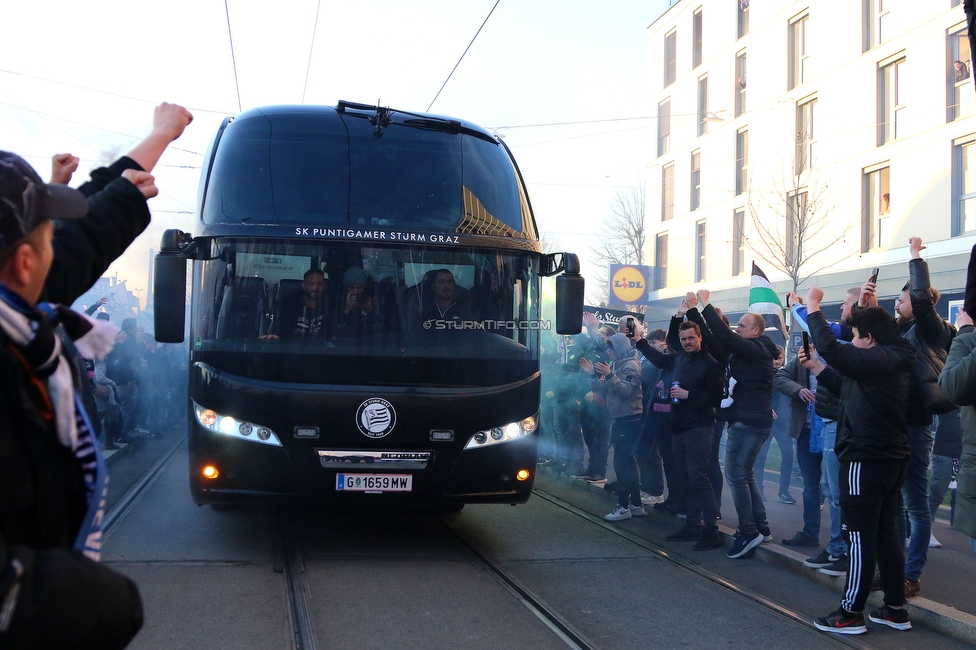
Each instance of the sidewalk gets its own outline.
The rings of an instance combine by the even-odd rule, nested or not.
[[[912,619],[951,637],[976,644],[976,558],[965,536],[949,527],[947,521],[937,518],[932,531],[943,544],[942,548],[930,549],[921,582],[921,596],[909,599]],[[820,547],[786,547],[780,543],[802,529],[801,487],[793,486],[790,492],[799,502],[791,506],[768,496],[777,492],[778,483],[766,480],[767,501],[765,506],[774,542],[761,544],[756,550],[756,557],[764,562],[784,568],[841,592],[845,585],[845,578],[828,576],[805,566],[802,561],[818,554],[829,539],[830,522],[828,509],[825,504],[821,519]],[[731,546],[731,537],[735,530],[736,517],[727,486],[723,488],[721,532],[726,538],[726,548]],[[560,479],[576,486],[582,490],[604,494],[610,503],[616,497],[600,485],[591,484],[562,475]],[[874,605],[881,605],[881,592],[875,592],[868,602]],[[542,469],[550,479],[558,476],[554,472]]]

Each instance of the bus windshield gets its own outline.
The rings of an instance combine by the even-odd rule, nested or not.
[[[212,242],[215,258],[195,264],[192,327],[193,359],[230,373],[259,380],[313,384],[427,386],[496,386],[529,378],[538,364],[539,329],[548,325],[539,320],[538,258],[536,254],[466,248],[444,248],[280,239],[220,238]]]

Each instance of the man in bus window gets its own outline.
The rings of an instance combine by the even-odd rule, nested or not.
[[[470,318],[469,307],[466,290],[457,286],[452,272],[444,268],[426,273],[423,285],[423,297],[422,320],[462,320]]]
[[[266,339],[289,338],[316,338],[325,335],[326,311],[324,296],[326,286],[325,274],[319,269],[309,269],[304,275],[302,286],[302,300],[295,305],[283,304],[279,305],[279,312],[274,325],[274,332],[259,338]]]
[[[368,279],[366,272],[360,267],[354,266],[347,269],[343,276],[342,306],[337,318],[334,332],[335,338],[346,338],[364,335],[372,329],[373,313],[374,309],[372,300],[366,291]]]

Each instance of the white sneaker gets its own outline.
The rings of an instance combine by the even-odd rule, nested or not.
[[[614,511],[604,517],[605,521],[617,521],[629,519],[633,516],[632,515],[630,508],[625,506],[621,506],[618,504]]]
[[[930,535],[930,538],[928,546],[931,548],[941,548],[942,544],[933,536],[935,535]]]
[[[632,504],[629,509],[632,516],[635,517],[639,517],[646,516],[647,513],[643,505],[637,506]]]
[[[650,505],[652,506],[656,504],[664,501],[664,495],[654,496],[642,491],[641,494],[641,500],[644,505]]]

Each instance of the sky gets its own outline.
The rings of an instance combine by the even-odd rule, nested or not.
[[[70,152],[82,159],[71,185],[78,186],[92,169],[123,155],[151,129],[153,107],[162,100],[182,104],[194,114],[194,121],[164,155],[154,173],[161,194],[150,201],[153,224],[108,271],[147,296],[148,253],[167,227],[191,231],[203,151],[224,118],[250,108],[280,104],[335,104],[341,99],[451,116],[497,130],[512,150],[528,186],[536,217],[547,240],[581,256],[590,297],[596,282],[606,282],[606,270],[593,264],[589,246],[616,193],[642,181],[655,123],[649,117],[646,29],[668,6],[668,0],[497,0],[374,0],[366,4],[325,0],[181,0],[126,2],[112,0],[0,2],[0,21],[7,27],[0,48],[0,148],[22,154],[47,180],[52,154]],[[470,47],[444,88],[437,93],[470,43]]]

